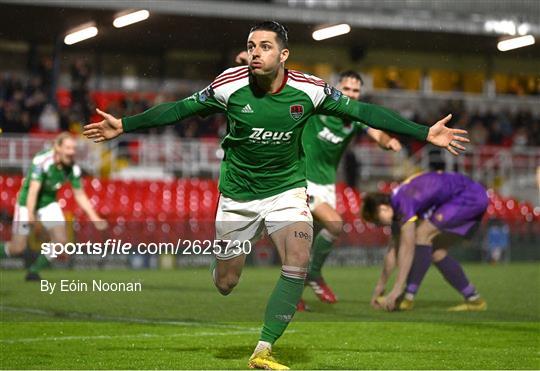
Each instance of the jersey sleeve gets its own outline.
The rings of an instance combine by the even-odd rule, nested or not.
[[[72,171],[69,178],[71,185],[74,189],[80,189],[82,188],[81,179],[82,172],[80,167],[76,164],[72,167]]]
[[[357,121],[353,123],[357,131],[359,132],[366,133],[369,128],[369,126],[361,122]]]
[[[392,207],[394,211],[393,228],[397,233],[403,225],[409,222],[413,222],[418,219],[417,212],[418,211],[414,197],[410,197],[404,196],[402,191],[402,194],[394,198],[392,202]]]
[[[352,99],[342,94],[338,89],[326,87],[324,89],[326,96],[317,109],[318,113],[339,117],[346,120],[353,121],[360,121],[371,127],[400,134],[408,135],[420,140],[425,141],[428,135],[429,127],[421,125],[406,119],[395,112],[381,106],[360,102]]]
[[[139,129],[156,127],[174,124],[181,121],[186,118],[197,115],[206,116],[211,114],[225,111],[225,105],[216,99],[212,85],[186,98],[176,102],[163,103],[155,106],[140,114],[122,118],[123,131],[130,132]]]
[[[42,183],[45,177],[45,170],[41,161],[41,163],[33,161],[33,162],[29,170],[28,177],[29,175],[30,180],[33,180]]]
[[[412,202],[406,202],[404,203],[402,202],[398,211],[397,212],[398,216],[399,216],[398,220],[400,227],[406,223],[409,222],[413,222],[417,220],[418,218],[416,211]]]

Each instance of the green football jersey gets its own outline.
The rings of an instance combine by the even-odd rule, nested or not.
[[[60,167],[54,164],[54,151],[51,149],[41,151],[36,154],[32,160],[32,163],[28,171],[23,184],[19,193],[18,204],[22,206],[26,206],[29,187],[31,179],[41,182],[41,186],[37,197],[36,210],[56,201],[57,192],[65,182],[69,182],[75,190],[81,188],[81,168],[76,164],[70,167],[64,166]]]
[[[344,152],[351,140],[360,132],[366,130],[368,126],[359,122],[345,122],[340,118],[322,115],[316,115],[311,117],[303,133],[302,140],[306,156],[306,176],[309,181],[319,184],[327,185],[336,183],[336,174],[339,163]]]
[[[181,101],[158,105],[138,115],[122,118],[122,124],[125,132],[143,128],[172,124],[194,115],[205,115],[224,111],[227,116],[227,133],[221,144],[225,153],[220,172],[219,189],[224,196],[240,201],[266,198],[297,187],[306,186],[305,157],[302,141],[302,131],[310,116],[317,114],[337,116],[345,120],[371,122],[379,128],[412,135],[424,141],[427,136],[428,128],[411,122],[384,108],[353,101],[317,77],[286,69],[281,87],[274,93],[263,92],[256,84],[248,68],[244,66],[229,69],[220,75],[205,89]]]

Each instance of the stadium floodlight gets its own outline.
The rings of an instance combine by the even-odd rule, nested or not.
[[[121,28],[130,25],[147,19],[150,14],[148,10],[140,10],[138,11],[132,11],[126,14],[124,13],[120,15],[120,14],[116,16],[113,22],[113,26],[117,28]]]
[[[346,24],[339,24],[333,26],[327,27],[314,31],[312,35],[313,39],[318,41],[338,36],[349,33],[351,29],[350,25]]]
[[[68,32],[64,39],[64,43],[67,45],[72,45],[81,41],[94,37],[98,34],[98,30],[94,23],[87,23],[76,28]]]
[[[497,47],[499,51],[507,51],[527,46],[535,44],[535,38],[531,35],[524,35],[526,36],[521,36],[503,40],[498,42]]]

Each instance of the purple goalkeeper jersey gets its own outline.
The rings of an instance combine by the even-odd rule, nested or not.
[[[480,184],[461,174],[446,172],[426,172],[409,178],[393,191],[391,198],[391,205],[394,211],[395,227],[400,227],[407,222],[419,219],[427,219],[441,230],[466,236],[481,219],[488,205],[488,200],[485,188]]]

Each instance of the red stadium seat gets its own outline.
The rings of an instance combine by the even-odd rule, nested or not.
[[[158,236],[165,239],[176,238],[184,232],[194,238],[208,237],[204,230],[212,226],[219,194],[216,180],[198,179],[181,179],[170,181],[129,181],[85,178],[82,185],[98,212],[110,222],[110,235],[115,238],[136,239],[137,237],[146,238]],[[361,195],[357,190],[338,183],[336,190],[337,209],[344,219],[345,231],[338,243],[351,246],[358,245],[360,241],[363,246],[380,246],[385,244],[389,236],[389,231],[363,222],[359,215],[362,201]],[[486,220],[491,217],[501,218],[509,224],[514,232],[528,227],[529,223],[540,224],[540,209],[527,202],[520,202],[516,199],[503,197],[492,190],[488,190],[490,202],[487,212]],[[0,175],[0,207],[12,215],[17,193],[20,188],[22,176]],[[59,201],[64,210],[78,220],[86,220],[84,213],[76,204],[72,190],[68,185],[59,190]],[[381,182],[377,185],[379,190],[388,191],[396,187],[397,183]],[[77,233],[94,233],[93,226],[85,227],[85,222]]]

